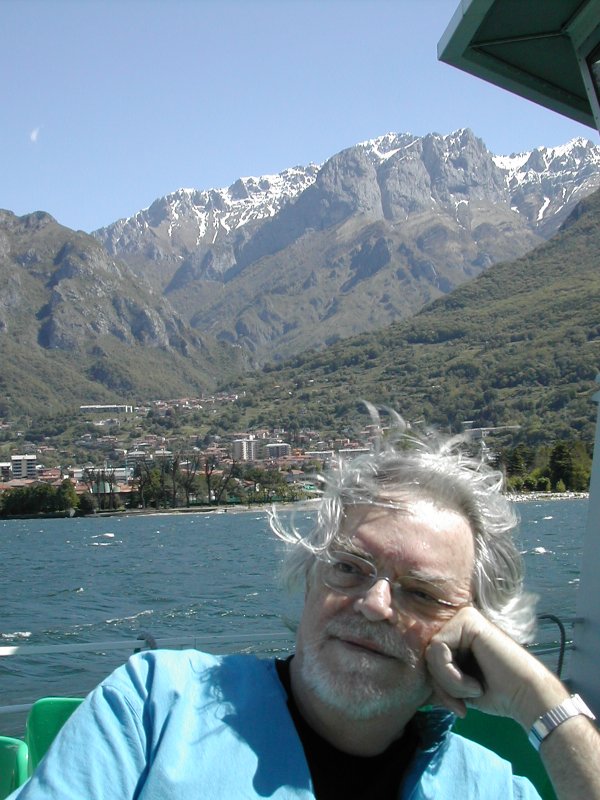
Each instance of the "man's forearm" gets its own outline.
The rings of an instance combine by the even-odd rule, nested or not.
[[[567,720],[557,727],[541,744],[540,753],[547,772],[552,782],[559,800],[586,800],[600,798],[600,735],[592,722],[582,715]]]
[[[492,714],[510,717],[519,723],[527,733],[541,716],[565,701],[571,695],[565,685],[533,656],[485,619],[474,609],[468,608],[461,611],[433,637],[426,655],[434,686],[434,698],[458,713],[464,713],[466,703]],[[540,754],[559,800],[600,800],[600,733],[591,720],[581,714],[566,720],[553,729],[541,743]],[[473,655],[482,672],[477,680],[461,671],[459,654]]]

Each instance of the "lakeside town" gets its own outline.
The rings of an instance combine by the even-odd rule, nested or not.
[[[366,451],[375,431],[367,424],[354,436],[328,436],[319,431],[303,429],[291,431],[278,427],[203,434],[213,409],[244,400],[234,393],[156,401],[142,406],[124,404],[79,406],[74,438],[69,445],[58,446],[57,435],[28,436],[25,431],[7,431],[7,423],[2,424],[8,444],[0,457],[0,514],[6,516],[37,513],[84,514],[100,511],[191,508],[252,505],[256,503],[289,502],[310,499],[318,491],[314,477],[331,458],[354,456]],[[522,445],[502,450],[502,461],[511,491],[529,496],[580,496],[587,488],[588,475],[578,476],[575,462],[560,443],[548,454],[548,466],[539,465],[531,470]],[[518,427],[472,428],[467,420],[464,426],[493,459],[496,447],[510,439]],[[487,445],[491,436],[494,446]]]
[[[309,498],[316,490],[313,477],[331,457],[366,452],[364,444],[371,434],[368,425],[360,434],[360,438],[325,438],[317,431],[302,430],[291,437],[283,428],[266,428],[205,437],[200,446],[198,434],[183,435],[178,431],[174,436],[145,432],[132,437],[132,426],[126,423],[136,420],[142,429],[145,419],[167,418],[174,413],[183,415],[210,409],[210,405],[235,402],[239,397],[234,394],[153,402],[147,406],[119,405],[81,405],[78,412],[88,428],[73,444],[73,452],[87,451],[89,457],[80,462],[57,463],[61,455],[47,437],[37,442],[29,441],[23,431],[14,432],[20,446],[0,463],[0,510],[5,514],[33,511],[76,511],[88,513],[100,510],[189,507],[278,501],[293,501]]]

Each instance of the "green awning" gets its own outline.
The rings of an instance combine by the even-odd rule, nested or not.
[[[462,0],[438,46],[439,59],[596,129],[594,114],[597,109],[597,99],[586,60],[600,41],[600,0]]]

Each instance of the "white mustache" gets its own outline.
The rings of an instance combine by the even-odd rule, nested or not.
[[[414,666],[418,658],[417,653],[407,645],[398,632],[383,626],[383,623],[374,623],[355,617],[337,618],[329,622],[326,628],[326,634],[340,639],[355,638],[367,641],[372,644],[384,654]]]

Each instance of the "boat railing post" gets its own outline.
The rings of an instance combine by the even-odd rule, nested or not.
[[[600,667],[599,659],[600,649],[600,594],[598,577],[600,573],[600,407],[597,412],[593,462],[590,483],[587,521],[583,544],[580,578],[577,600],[577,617],[574,628],[574,646],[571,654],[569,671],[573,684],[584,697],[596,714],[600,716],[600,682],[598,678]],[[600,392],[596,392],[592,398],[596,403],[600,403]],[[600,374],[595,382],[600,384]]]

